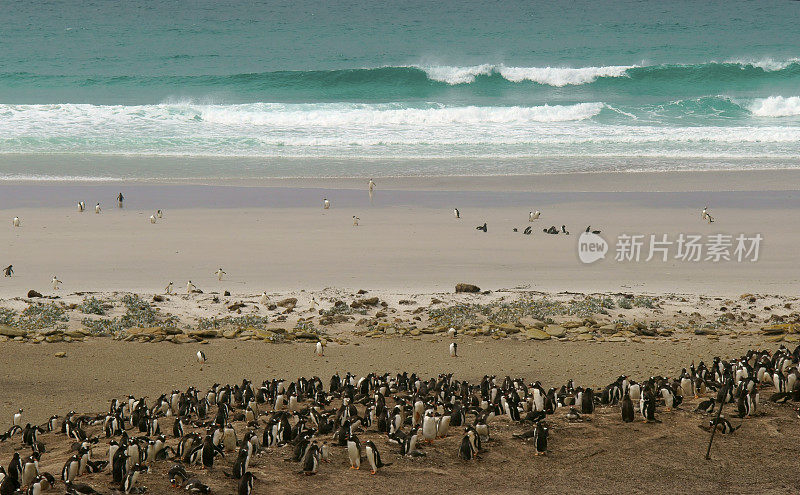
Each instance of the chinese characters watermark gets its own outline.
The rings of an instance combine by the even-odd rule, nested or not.
[[[672,260],[684,262],[756,262],[759,258],[760,247],[764,236],[760,234],[713,234],[705,235],[680,233],[672,236],[668,234],[621,234],[616,238],[614,260],[618,262],[649,262],[654,260],[664,262]],[[592,263],[605,257],[610,245],[601,236],[586,231],[579,237],[578,246],[579,259],[584,263]]]

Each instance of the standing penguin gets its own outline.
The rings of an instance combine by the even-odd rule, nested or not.
[[[224,453],[221,447],[215,446],[212,439],[212,435],[206,435],[206,436],[202,445],[202,450],[201,455],[203,467],[209,469],[209,470],[213,469],[213,465],[214,459],[217,455],[222,455],[224,458]]]
[[[347,441],[347,448],[351,469],[359,470],[361,461],[361,448],[359,438],[355,435],[351,435]]]
[[[101,207],[99,202],[98,202],[95,207],[95,212],[96,214],[100,214],[101,210]]]
[[[457,354],[457,344],[458,343],[454,342],[450,344],[449,348],[450,356],[453,357],[458,357]]]
[[[13,415],[13,420],[12,425],[15,426],[21,426],[22,417],[23,409],[21,408],[17,410],[19,411]]]
[[[547,450],[547,445],[548,433],[549,429],[545,426],[543,421],[539,421],[536,425],[533,438],[535,450],[534,456],[545,455]]]
[[[156,219],[155,215],[151,215],[149,218],[151,224],[155,224],[156,223]]]
[[[303,460],[303,466],[302,473],[308,476],[316,474],[318,469],[319,463],[319,448],[316,442],[312,442],[307,451]]]
[[[456,219],[460,219],[460,212],[458,208],[454,208],[453,212]]]
[[[167,295],[171,295],[172,293],[173,287],[173,283],[171,280],[165,288],[165,292]]]
[[[81,201],[79,201],[78,204],[78,211],[80,212],[84,212],[85,210],[85,202]]]
[[[195,285],[193,284],[191,280],[190,279],[187,283],[187,294],[191,294],[198,290],[197,289]]]
[[[197,359],[197,360],[200,364],[204,364],[207,360],[206,356],[202,350],[198,350],[196,355]]]
[[[330,208],[330,201],[326,198],[324,198],[323,201],[323,208],[326,210]]]
[[[353,218],[353,226],[357,227],[359,224],[359,222],[360,218],[354,215],[352,218]]]
[[[634,412],[633,403],[631,399],[628,391],[626,391],[621,403],[621,407],[622,419],[624,423],[629,423],[634,421]]]
[[[118,205],[121,209],[123,207],[124,197],[122,193],[120,192],[118,195],[117,199],[118,203]]]
[[[217,275],[219,281],[222,281],[224,275],[226,274],[221,267],[215,272],[215,275]]]
[[[318,341],[316,344],[316,355],[322,357],[324,353],[324,349],[321,341]]]
[[[585,414],[589,414],[593,413],[594,409],[594,401],[593,390],[590,388],[588,388],[583,391],[581,399],[581,413]]]
[[[159,219],[163,218],[163,213],[161,209],[158,209],[156,213],[156,215]]]
[[[20,227],[20,218],[17,216],[15,216],[12,221],[14,227]]]
[[[380,455],[375,444],[371,441],[365,441],[365,450],[367,459],[371,467],[371,473],[372,475],[376,474],[378,469],[389,465],[382,462]]]
[[[242,477],[239,482],[238,487],[237,495],[251,495],[253,492],[253,488],[255,477],[252,473],[248,471]]]
[[[5,277],[12,277],[14,272],[13,269],[13,265],[10,265],[5,268],[4,268],[3,272]]]
[[[54,290],[58,290],[60,284],[62,284],[62,282],[54,275],[51,281],[51,284]]]

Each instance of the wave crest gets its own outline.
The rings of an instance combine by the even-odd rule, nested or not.
[[[754,101],[750,107],[750,110],[753,115],[761,117],[777,117],[800,116],[800,96],[787,97],[779,96],[771,96],[767,98]]]

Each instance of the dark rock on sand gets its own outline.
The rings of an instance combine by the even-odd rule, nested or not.
[[[43,297],[43,295],[37,291],[32,289],[28,291],[27,296],[29,298],[39,298]]]
[[[477,285],[463,283],[460,283],[455,286],[455,293],[480,293],[480,289]]]

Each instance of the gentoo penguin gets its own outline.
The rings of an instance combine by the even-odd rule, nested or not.
[[[456,342],[452,342],[449,347],[450,356],[453,357],[458,357],[457,354],[457,344]]]
[[[216,455],[222,455],[224,458],[224,452],[221,446],[215,446],[211,435],[206,435],[201,448],[201,458],[203,466],[209,470],[213,469],[214,459]]]
[[[716,402],[714,398],[710,398],[699,403],[694,412],[700,412],[706,414],[710,414],[714,412]]]
[[[197,290],[195,285],[193,284],[191,280],[190,279],[187,283],[187,293],[190,294]]]
[[[347,441],[347,448],[351,469],[359,470],[361,461],[360,441],[356,435],[350,435]]]
[[[539,219],[541,213],[539,212],[541,211],[535,210],[537,211],[533,211],[529,212],[529,222],[533,222],[535,220]]]
[[[326,210],[330,208],[330,201],[326,198],[324,198],[323,201],[323,208]]]
[[[374,189],[376,185],[372,178],[371,180],[370,178],[368,185],[369,190],[371,193]]]
[[[433,442],[436,437],[437,427],[437,418],[432,410],[428,410],[423,417],[422,424],[422,435],[423,439],[429,443]]]
[[[198,363],[202,364],[206,362],[207,360],[206,356],[202,350],[198,350],[196,355]]]
[[[269,303],[269,298],[266,292],[265,291],[261,293],[260,303],[263,305],[268,305]]]
[[[168,472],[169,479],[172,487],[182,487],[185,481],[189,479],[189,475],[184,466],[180,464],[175,464]]]
[[[454,208],[453,212],[455,217],[455,218],[460,219],[460,212],[458,208]]]
[[[101,212],[101,207],[99,202],[98,202],[95,207],[95,213],[98,214]]]
[[[323,346],[321,341],[318,341],[316,344],[316,355],[321,357],[322,355],[323,357]]]
[[[622,419],[624,423],[629,423],[634,421],[634,412],[633,403],[631,399],[628,391],[626,391],[624,396],[621,402],[621,407]]]
[[[353,226],[358,226],[360,218],[354,215],[352,218],[353,218]]]
[[[124,493],[133,493],[136,489],[137,484],[140,476],[140,473],[149,471],[149,467],[136,463],[131,468],[122,484],[122,488]]]
[[[562,225],[561,230],[562,233],[566,235],[569,235],[569,232],[566,230],[565,225]]]
[[[248,471],[244,473],[239,482],[238,487],[237,495],[251,495],[253,492],[253,486],[255,478],[252,473]]]
[[[62,469],[61,479],[66,483],[72,481],[79,475],[81,458],[81,454],[75,454],[68,459]]]
[[[587,226],[586,230],[584,231],[588,233],[599,234],[601,233],[601,230],[591,230],[591,226]]]
[[[211,492],[211,488],[203,483],[197,478],[190,478],[184,486],[185,490],[191,493],[210,494]]]
[[[487,229],[487,225],[485,222],[484,224],[476,227],[476,230],[479,230],[484,232],[485,234],[488,230]]]
[[[13,415],[13,420],[12,425],[15,426],[21,426],[22,417],[23,409],[21,408],[17,410],[19,411]]]
[[[590,388],[588,388],[583,391],[581,399],[581,413],[585,414],[589,414],[593,413],[594,409],[594,401],[593,390]]]
[[[83,201],[79,201],[78,204],[78,211],[80,212],[84,212],[85,210],[85,204]]]
[[[22,463],[21,478],[21,482],[22,486],[29,486],[38,475],[38,464],[40,457],[39,452],[34,451],[31,456],[27,457]]]
[[[574,407],[570,406],[569,410],[566,414],[565,418],[569,421],[581,421],[581,416],[579,412]]]
[[[20,227],[20,218],[17,216],[15,216],[12,221],[14,227]]]
[[[171,280],[165,288],[165,292],[167,295],[171,295],[172,293],[173,287],[173,283]]]
[[[226,271],[225,273],[221,267],[215,272],[216,277],[217,276],[219,281],[221,281],[226,273]]]
[[[155,215],[152,215],[149,217],[151,225],[156,223],[156,219]]]
[[[156,213],[157,218],[161,219],[162,217],[163,219],[163,213],[161,209],[158,209]]]
[[[120,192],[118,195],[117,199],[119,207],[122,207],[123,205],[124,197],[122,193]]]
[[[537,456],[541,455],[545,455],[547,450],[547,445],[548,433],[549,429],[545,426],[543,421],[539,421],[536,425],[534,432],[533,440],[534,444],[534,455]]]
[[[62,284],[62,282],[54,275],[51,281],[52,286],[54,290],[58,290],[60,284]]]
[[[532,228],[530,225],[523,230],[523,234],[526,235],[531,235],[532,233]]]
[[[456,338],[457,334],[456,328],[452,327],[450,329],[449,327],[448,333],[447,331],[449,337],[452,338]]]
[[[371,473],[372,475],[376,474],[378,469],[389,465],[382,462],[380,455],[374,443],[369,440],[365,442],[365,449],[366,457],[371,467]]]
[[[302,470],[303,474],[308,475],[315,475],[318,469],[320,452],[319,454],[319,448],[316,442],[312,442],[307,451],[303,460],[303,466]]]
[[[4,268],[3,272],[5,277],[12,277],[13,273],[13,265],[9,265],[8,267]]]

